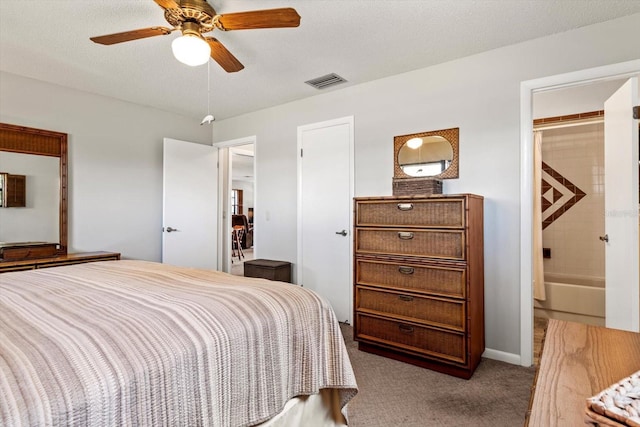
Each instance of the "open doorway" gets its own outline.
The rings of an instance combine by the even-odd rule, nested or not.
[[[255,201],[254,194],[255,186],[254,143],[229,147],[230,159],[229,165],[231,173],[230,195],[231,235],[231,263],[230,274],[244,276],[244,262],[255,259],[254,254],[254,209]]]
[[[255,225],[256,211],[256,136],[250,136],[214,144],[219,150],[219,207],[219,221],[218,262],[221,271],[238,275],[243,275],[244,262],[255,258],[257,250],[257,244]]]
[[[620,81],[640,73],[640,61],[630,61],[625,63],[618,64],[524,82],[521,86],[521,223],[521,365],[526,366],[531,365],[533,356],[533,238],[534,164],[533,160],[534,144],[533,121],[535,117],[533,108],[535,96],[564,88],[572,88],[576,89],[581,86],[594,89],[598,84],[606,85],[614,80]],[[634,284],[636,292],[639,284]],[[611,82],[612,86],[618,85]],[[637,271],[637,261],[635,267]]]

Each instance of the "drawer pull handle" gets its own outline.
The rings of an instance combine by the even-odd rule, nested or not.
[[[413,209],[413,204],[411,203],[398,203],[397,206],[398,210],[403,211],[408,211]]]
[[[414,235],[414,233],[412,232],[398,232],[398,237],[401,239],[405,240],[409,240],[413,239]]]
[[[400,273],[409,275],[414,273],[414,269],[413,267],[403,266],[399,266],[398,270]]]
[[[413,333],[414,329],[412,326],[401,324],[398,325],[400,331],[404,333]]]
[[[399,295],[399,299],[403,301],[407,301],[408,302],[413,301],[413,297],[408,295]]]

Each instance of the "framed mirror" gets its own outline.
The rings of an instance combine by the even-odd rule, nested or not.
[[[441,130],[404,135],[394,137],[394,178],[422,178],[445,179],[458,178],[459,174],[459,127]]]
[[[33,242],[43,242],[57,245],[55,251],[57,255],[67,254],[67,134],[63,133],[0,123],[0,172],[26,176],[25,186],[26,202],[24,207],[0,207],[0,245],[22,244]]]

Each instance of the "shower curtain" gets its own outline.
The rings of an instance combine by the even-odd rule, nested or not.
[[[542,189],[542,131],[534,131],[534,189],[533,236],[533,294],[535,299],[542,301],[546,300],[544,277],[543,254],[542,227]]]

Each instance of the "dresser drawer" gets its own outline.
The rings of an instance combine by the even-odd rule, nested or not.
[[[464,198],[444,199],[390,200],[361,200],[356,202],[356,211],[355,226],[380,226],[413,227],[465,228],[465,213]]]
[[[466,363],[465,335],[461,333],[443,331],[438,329],[407,323],[400,321],[395,321],[357,313],[357,322],[356,339],[385,345],[416,353],[420,353],[459,363]]]
[[[57,245],[53,243],[51,244],[18,245],[0,248],[0,258],[5,261],[25,260],[30,259],[46,258],[56,255]]]
[[[439,258],[455,260],[465,260],[465,236],[463,230],[433,230],[425,229],[421,230],[407,229],[356,228],[355,243],[357,253],[361,253],[409,256],[428,258]]]
[[[22,271],[31,270],[35,269],[35,265],[31,264],[22,265],[13,263],[11,262],[0,262],[0,273],[10,272],[17,271]]]
[[[46,268],[62,266],[69,265],[73,265],[91,262],[107,261],[120,260],[119,256],[108,256],[106,257],[101,257],[82,259],[74,259],[76,260],[71,259],[64,261],[60,261],[41,263],[37,265],[37,268]]]
[[[461,298],[466,298],[466,270],[462,268],[429,266],[363,259],[356,259],[356,272],[355,283],[361,284],[385,287],[390,287],[395,289],[430,293],[438,295]]]
[[[356,286],[356,310],[368,312],[384,316],[388,315],[402,317],[409,321],[420,322],[427,322],[437,326],[463,331],[465,330],[465,302],[461,300],[449,300],[438,298],[423,297],[400,292],[384,291],[358,286]]]

